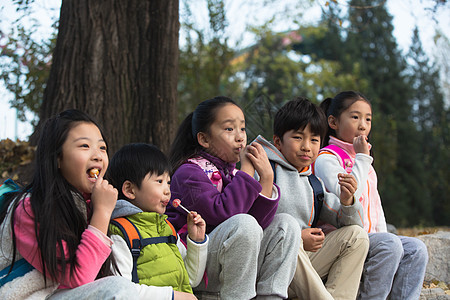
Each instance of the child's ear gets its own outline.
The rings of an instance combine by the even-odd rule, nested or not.
[[[122,188],[122,192],[125,197],[131,200],[134,200],[136,196],[134,191],[135,185],[128,180],[127,180],[123,183]]]
[[[273,135],[273,143],[276,148],[280,151],[281,151],[281,142],[282,144],[281,138],[276,135]]]
[[[337,119],[332,115],[331,114],[328,118],[328,123],[329,127],[335,130],[338,128],[337,123]]]
[[[209,139],[208,135],[202,132],[200,132],[197,134],[197,138],[198,142],[203,148],[208,149],[210,145],[209,140]]]

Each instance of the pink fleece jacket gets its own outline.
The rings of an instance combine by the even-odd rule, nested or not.
[[[72,274],[70,270],[68,266],[64,273],[58,274],[57,280],[60,284],[59,288],[74,288],[94,281],[101,267],[110,254],[112,242],[109,238],[100,231],[94,227],[89,225],[87,229],[82,234],[80,242],[76,251],[75,259],[77,263]],[[34,225],[35,221],[34,214],[31,207],[30,198],[26,197],[19,204],[15,212],[15,221],[14,226],[16,237],[16,247],[20,254],[34,267],[41,273],[43,269],[40,257],[40,250],[37,246],[37,242]],[[65,242],[63,241],[64,252],[67,258],[68,252]]]

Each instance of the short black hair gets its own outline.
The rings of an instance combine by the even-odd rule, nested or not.
[[[124,146],[115,153],[111,160],[107,171],[106,178],[119,192],[119,199],[125,199],[130,200],[123,194],[122,189],[123,183],[127,180],[134,183],[139,189],[143,180],[147,174],[151,175],[155,174],[159,176],[166,172],[170,174],[170,165],[166,156],[154,145],[143,143],[132,143]]]
[[[320,135],[322,141],[326,133],[328,126],[326,118],[322,110],[308,99],[302,97],[298,97],[289,101],[278,110],[275,116],[274,123],[274,135],[278,136],[281,140],[286,132],[292,130],[296,131],[300,129],[304,129],[309,123],[312,133],[315,134]]]

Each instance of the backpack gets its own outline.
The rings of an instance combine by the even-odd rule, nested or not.
[[[142,238],[138,229],[127,217],[122,217],[111,220],[111,223],[120,229],[133,257],[132,280],[135,283],[139,283],[139,280],[137,272],[137,260],[140,255],[141,250],[147,245],[163,243],[168,243],[177,244],[177,234],[173,226],[169,221],[165,220],[171,229],[173,234],[169,236],[155,237],[148,238],[142,239]]]
[[[350,174],[353,166],[353,162],[349,154],[345,151],[339,147],[335,145],[329,145],[325,147],[324,147],[320,150],[319,155],[327,152],[335,155],[339,160],[340,164],[345,170],[348,174]]]
[[[24,275],[35,268],[30,264],[23,258],[13,263],[15,264],[11,268],[11,265],[6,267],[0,271],[0,287],[16,278]],[[8,208],[4,207],[5,203],[6,196],[11,193],[14,193],[20,191],[20,187],[11,179],[7,179],[0,187],[0,207],[2,210]]]
[[[318,223],[321,210],[323,205],[324,197],[324,192],[321,184],[317,177],[313,174],[308,175],[308,180],[313,190],[314,196],[314,216],[313,221],[311,226],[312,228],[317,227],[317,223]],[[270,162],[274,175],[274,182],[276,182],[276,174],[275,170],[276,166],[275,162],[271,160],[268,161]]]
[[[222,177],[217,167],[211,162],[205,158],[201,157],[194,157],[196,158],[191,158],[187,160],[189,162],[197,165],[201,168],[212,183],[217,189],[220,192],[222,192],[223,186],[223,182]],[[232,175],[236,175],[236,174],[238,170],[234,168]]]

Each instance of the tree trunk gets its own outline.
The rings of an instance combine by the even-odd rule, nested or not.
[[[142,142],[153,143],[167,153],[177,125],[176,116],[178,65],[179,4],[177,0],[108,0],[100,1],[76,0],[62,0],[58,36],[51,69],[40,114],[40,125],[49,117],[69,108],[77,108],[94,117],[101,125],[109,145],[110,155],[123,145],[132,142]],[[31,139],[36,141],[37,131]]]

